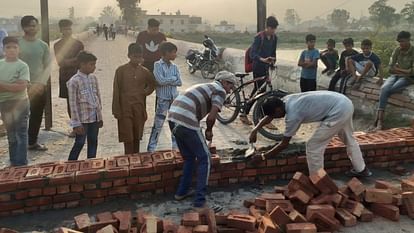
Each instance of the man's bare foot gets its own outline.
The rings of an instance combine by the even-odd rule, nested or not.
[[[239,116],[240,121],[244,124],[248,125],[252,125],[253,123],[249,120],[247,116],[243,115]]]

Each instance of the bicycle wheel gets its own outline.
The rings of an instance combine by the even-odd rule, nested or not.
[[[234,121],[240,111],[241,106],[240,95],[238,91],[237,92],[233,92],[227,95],[222,108],[220,112],[218,113],[217,117],[218,121],[222,123],[223,124],[228,124]]]
[[[202,77],[206,79],[213,79],[217,73],[219,69],[219,67],[217,63],[213,61],[210,61],[203,64],[200,70],[201,70]]]
[[[279,119],[273,119],[273,121],[269,124],[265,126],[257,131],[265,137],[274,140],[281,140],[283,137],[283,130],[285,126],[283,119],[283,118]],[[267,96],[263,96],[256,101],[253,111],[253,119],[254,125],[257,125],[264,116],[262,105]]]

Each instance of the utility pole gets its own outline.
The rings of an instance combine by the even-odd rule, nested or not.
[[[50,45],[49,34],[49,21],[48,4],[48,0],[40,0],[41,8],[41,28],[42,40],[49,45]],[[46,86],[47,97],[45,109],[45,129],[49,131],[52,127],[52,111],[51,90],[51,84],[50,75]]]
[[[257,0],[257,32],[263,31],[265,29],[266,13],[266,0]]]

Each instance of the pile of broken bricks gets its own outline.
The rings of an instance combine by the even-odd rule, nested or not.
[[[204,209],[198,212],[188,212],[183,214],[180,226],[171,220],[158,218],[140,209],[133,213],[129,211],[106,212],[97,214],[93,221],[86,213],[74,217],[76,230],[60,227],[58,233],[76,233],[80,232],[89,233],[196,233],[277,233],[281,232],[292,233],[334,232],[339,230],[341,226],[348,227],[355,226],[358,221],[365,222],[372,221],[374,214],[393,221],[399,221],[400,214],[407,215],[414,220],[414,175],[410,178],[401,180],[401,187],[397,186],[389,182],[381,180],[376,180],[374,187],[366,187],[357,178],[353,178],[344,186],[338,187],[325,171],[322,169],[309,177],[300,172],[295,173],[287,186],[276,186],[273,193],[263,193],[254,199],[245,200],[244,205],[249,211],[234,210],[227,213],[215,213],[210,209]],[[14,231],[4,231],[12,233]]]

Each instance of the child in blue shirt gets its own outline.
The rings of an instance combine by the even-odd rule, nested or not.
[[[317,66],[318,60],[320,57],[319,51],[315,47],[316,37],[309,33],[306,37],[307,50],[302,51],[298,62],[298,66],[302,67],[300,83],[301,92],[314,91],[316,90],[316,86]]]

